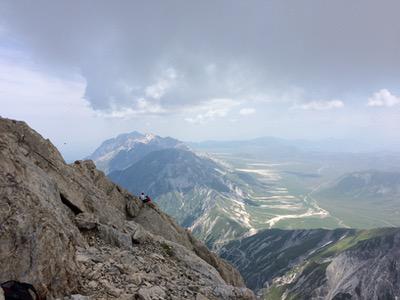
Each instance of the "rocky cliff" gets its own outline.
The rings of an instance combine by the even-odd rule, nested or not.
[[[260,232],[251,237],[228,244],[222,251],[222,256],[231,261],[242,273],[249,287],[255,290],[266,299],[317,299],[332,300],[397,299],[400,295],[400,233],[400,228],[384,228],[369,230],[340,229],[334,230],[268,230]]]
[[[76,293],[93,299],[254,299],[253,293],[244,286],[241,276],[232,266],[214,254],[155,206],[143,205],[138,199],[108,180],[102,172],[97,170],[91,161],[80,161],[67,165],[55,147],[22,122],[0,118],[0,282],[12,279],[31,283],[49,299],[67,297],[77,299]]]
[[[254,290],[260,290],[263,286],[267,286],[272,283],[273,279],[283,275],[295,266],[304,262],[307,258],[311,254],[322,248],[338,241],[346,236],[354,234],[355,230],[351,229],[346,229],[326,230],[322,229],[302,230],[290,230],[273,229],[261,231],[250,237],[233,241],[224,246],[220,251],[220,255],[228,260],[238,268],[245,279],[248,287]]]

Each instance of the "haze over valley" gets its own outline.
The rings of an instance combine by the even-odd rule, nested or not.
[[[400,155],[395,153],[379,152],[329,152],[321,150],[321,144],[314,146],[312,142],[302,142],[307,145],[299,149],[298,142],[273,138],[261,138],[256,140],[224,142],[185,143],[169,137],[164,138],[151,134],[143,134],[133,132],[105,141],[91,156],[99,168],[104,170],[111,179],[137,195],[144,191],[152,196],[157,203],[183,226],[187,227],[199,238],[205,241],[209,247],[217,249],[230,240],[241,237],[252,235],[263,229],[279,228],[283,229],[340,228],[356,228],[363,229],[400,226],[400,202],[398,196],[400,185],[399,177]],[[353,182],[352,177],[360,178],[359,182]]]

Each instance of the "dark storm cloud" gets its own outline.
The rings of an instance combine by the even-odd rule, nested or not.
[[[325,98],[333,99],[351,91],[363,90],[366,86],[375,91],[399,79],[400,61],[400,23],[398,19],[400,1],[343,0],[331,1],[315,0],[293,1],[109,1],[50,1],[7,1],[1,4],[1,26],[32,51],[35,58],[45,62],[56,72],[63,72],[70,69],[79,72],[87,82],[85,96],[95,110],[106,111],[129,108],[136,112],[164,113],[195,105],[211,99],[229,98],[242,100],[273,95],[294,87],[299,87],[305,91],[305,97],[314,100]]]

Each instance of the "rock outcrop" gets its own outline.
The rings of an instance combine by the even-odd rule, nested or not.
[[[395,228],[380,229],[377,235],[375,230],[371,232],[365,231],[358,234],[354,239],[359,241],[349,247],[343,246],[347,241],[341,243],[341,241],[322,252],[313,259],[309,258],[305,264],[299,266],[296,271],[276,279],[272,287],[267,290],[267,295],[284,293],[288,298],[307,299],[359,300],[370,299],[398,299],[400,295],[400,267],[398,263],[400,256],[400,230]],[[340,247],[346,248],[341,252]]]
[[[333,230],[319,229],[303,230],[305,229],[295,230],[272,229],[261,231],[254,235],[243,239],[233,241],[224,246],[220,251],[220,256],[231,262],[241,273],[245,279],[247,286],[253,290],[258,291],[264,286],[272,283],[273,279],[283,275],[291,270],[295,266],[304,262],[310,254],[314,253],[322,248],[338,241],[346,236],[355,234],[355,229],[339,229]]]
[[[73,299],[254,299],[253,293],[245,287],[238,271],[214,254],[155,206],[141,203],[138,199],[108,180],[104,173],[96,169],[92,161],[78,161],[68,166],[55,147],[23,122],[5,119],[0,120],[0,282],[13,279],[32,283],[40,293],[50,299],[67,297]]]
[[[222,249],[221,255],[233,263],[242,273],[249,287],[255,290],[266,299],[312,299],[337,300],[354,299],[358,300],[371,299],[398,299],[400,294],[400,228],[381,228],[368,230],[345,229],[327,230],[320,229],[302,230],[270,230],[262,231],[253,236],[240,240],[232,242]]]

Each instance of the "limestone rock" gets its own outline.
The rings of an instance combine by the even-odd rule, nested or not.
[[[144,300],[166,299],[166,294],[164,290],[157,286],[153,286],[149,288],[141,287],[136,295],[137,299]]]
[[[0,118],[0,281],[17,280],[33,284],[42,296],[52,299],[129,299],[135,295],[155,299],[195,299],[199,292],[209,299],[254,299],[254,295],[244,287],[243,282],[237,271],[206,248],[155,206],[143,205],[138,199],[108,180],[104,173],[96,169],[92,161],[78,161],[68,166],[54,146],[22,122]]]
[[[143,206],[142,202],[140,201],[135,197],[128,194],[126,197],[127,202],[126,203],[126,207],[127,215],[132,218],[136,217],[139,214],[140,210]]]
[[[152,234],[145,230],[140,224],[131,222],[129,224],[133,233],[132,234],[132,240],[133,244],[136,244],[145,243],[153,240],[153,238]]]
[[[124,248],[129,249],[132,245],[132,239],[130,234],[121,232],[119,230],[107,225],[100,224],[98,227],[98,237],[102,240],[108,244],[110,244],[120,248]]]
[[[89,297],[78,294],[73,294],[75,295],[71,295],[70,300],[90,300],[90,298]]]
[[[81,230],[89,230],[93,229],[97,227],[98,221],[96,217],[95,216],[88,213],[78,213],[80,214],[76,215],[75,220],[77,227]]]
[[[208,300],[205,296],[201,294],[197,294],[195,300]]]
[[[156,207],[154,208],[144,205],[144,206],[139,215],[134,220],[139,223],[147,230],[156,235],[160,235],[166,239],[182,245],[195,252],[200,257],[215,268],[216,268],[224,280],[228,283],[236,286],[245,287],[244,282],[240,274],[237,270],[224,260],[220,258],[215,254],[208,250],[206,246],[201,242],[195,239],[188,231],[181,227],[169,216],[163,213]]]

